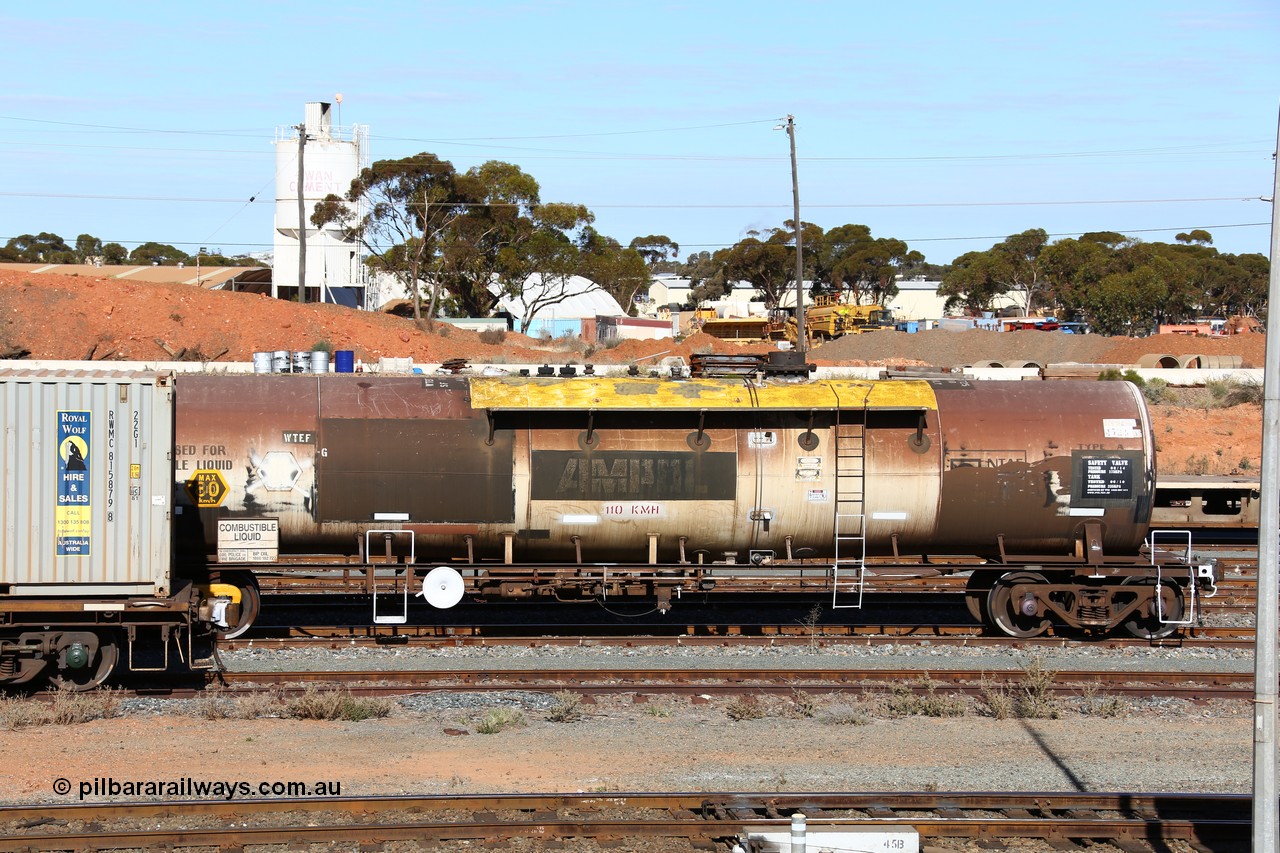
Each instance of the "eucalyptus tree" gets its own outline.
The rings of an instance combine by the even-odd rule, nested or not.
[[[188,254],[171,245],[154,242],[146,242],[134,248],[129,254],[129,260],[134,263],[143,264],[172,265],[190,260]]]
[[[909,248],[904,241],[893,238],[873,238],[869,226],[848,224],[823,233],[818,241],[822,249],[821,259],[826,268],[826,278],[831,288],[837,292],[848,290],[855,304],[885,305],[898,294],[897,277],[924,262],[923,254]]]
[[[483,317],[492,313],[503,293],[517,295],[532,270],[527,261],[526,246],[539,226],[533,211],[538,207],[540,189],[536,180],[515,165],[499,161],[488,161],[458,176],[458,187],[467,204],[465,210],[451,222],[440,246],[440,279],[450,296],[450,308],[463,316]]]
[[[651,235],[643,237],[636,237],[629,243],[629,248],[639,253],[652,272],[675,272],[678,265],[679,245],[665,235]]]
[[[765,233],[765,240],[760,239],[761,233],[754,231],[747,237],[725,250],[722,259],[724,275],[727,281],[746,281],[754,287],[767,308],[772,309],[778,306],[782,296],[794,278],[794,248],[787,245],[790,234],[780,229],[772,229]]]
[[[77,262],[81,264],[87,263],[103,255],[103,244],[101,239],[86,233],[78,236],[76,240],[75,251]]]
[[[35,263],[74,263],[74,251],[59,235],[49,232],[41,232],[35,235],[25,234],[9,239],[6,244],[0,251],[0,259],[12,261]]]
[[[948,297],[948,305],[963,305],[973,310],[981,306],[988,309],[995,297],[1006,294],[1020,295],[1024,312],[1029,314],[1044,302],[1046,286],[1038,259],[1048,244],[1047,232],[1038,228],[1011,235],[987,251],[967,253],[954,261],[952,268],[939,289],[940,294]]]
[[[705,250],[690,254],[684,263],[676,271],[690,280],[690,293],[689,300],[685,307],[691,309],[703,302],[721,298],[728,289],[728,281],[725,274],[725,264],[729,249],[718,249],[714,254]]]
[[[595,217],[584,206],[560,203],[536,205],[531,212],[529,234],[503,264],[498,276],[502,294],[517,298],[524,310],[520,321],[522,333],[527,332],[533,320],[543,310],[596,289],[595,283],[578,275],[581,252],[575,238],[580,230],[588,228]]]
[[[426,319],[434,318],[440,299],[440,278],[437,274],[439,247],[451,223],[466,212],[466,197],[458,188],[456,171],[451,163],[425,152],[403,159],[377,161],[359,173],[343,198],[331,193],[317,204],[310,221],[317,227],[336,224],[368,253],[367,265],[394,277],[411,297],[415,320],[422,321],[423,288],[429,295]]]
[[[624,248],[617,240],[600,234],[590,226],[583,228],[579,241],[579,273],[594,282],[603,290],[613,296],[629,315],[636,314],[636,298],[648,289],[654,264],[649,262],[633,240],[631,246]]]
[[[1114,334],[1144,332],[1161,322],[1178,322],[1205,315],[1257,314],[1265,304],[1270,266],[1263,255],[1239,255],[1222,254],[1211,247],[1212,237],[1207,231],[1199,230],[1176,236],[1177,244],[1147,243],[1113,232],[1089,232],[1076,239],[1064,239],[1045,247],[1038,260],[1048,295],[1062,312],[1085,319],[1098,331]]]

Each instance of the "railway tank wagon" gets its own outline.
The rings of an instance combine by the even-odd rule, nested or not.
[[[968,596],[974,615],[1007,634],[1032,637],[1055,623],[1100,632],[1123,626],[1142,637],[1168,634],[1185,614],[1198,579],[1188,555],[1144,548],[1155,482],[1153,442],[1144,402],[1128,383],[973,382],[961,380],[819,381],[413,376],[189,376],[179,379],[175,456],[179,551],[194,574],[239,587],[245,603],[235,633],[251,623],[257,601],[253,570],[289,566],[396,564],[406,576],[428,572],[425,596],[446,606],[466,593],[482,597],[651,596],[664,608],[680,593],[755,582],[762,591],[831,591],[834,603],[862,591],[866,570],[972,571]]]

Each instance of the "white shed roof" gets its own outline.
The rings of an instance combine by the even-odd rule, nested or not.
[[[621,308],[616,299],[589,279],[576,275],[562,283],[558,279],[544,285],[541,273],[533,273],[524,283],[524,295],[520,297],[503,296],[499,301],[499,307],[517,317],[524,318],[529,306],[547,298],[553,299],[561,293],[568,294],[560,301],[537,307],[534,317],[540,319],[580,319],[601,316],[625,316],[626,312]]]

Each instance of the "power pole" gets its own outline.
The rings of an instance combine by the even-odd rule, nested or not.
[[[1262,429],[1261,490],[1259,506],[1257,601],[1256,623],[1252,824],[1254,851],[1276,850],[1278,841],[1277,776],[1277,612],[1280,599],[1276,570],[1280,549],[1280,531],[1277,527],[1277,495],[1280,484],[1280,311],[1280,222],[1276,215],[1280,190],[1280,159],[1279,155],[1274,165],[1267,334],[1264,365]],[[1278,123],[1277,147],[1280,156],[1280,127]]]
[[[306,226],[304,181],[305,177],[304,160],[304,152],[307,135],[305,122],[296,126],[299,133],[298,162],[298,212],[299,220],[298,229],[299,251],[298,276],[298,303],[303,304],[307,303],[306,292]]]
[[[793,115],[789,114],[786,117],[786,130],[789,138],[793,195],[793,214],[795,233],[796,260],[795,264],[796,294],[797,348],[802,357],[807,349],[803,284],[803,258],[799,195],[794,120]]]

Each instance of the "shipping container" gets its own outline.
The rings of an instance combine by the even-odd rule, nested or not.
[[[6,431],[0,451],[0,474],[4,486],[3,525],[0,529],[0,591],[12,596],[51,596],[170,595],[170,541],[174,407],[171,375],[137,372],[0,370],[0,418]]]

